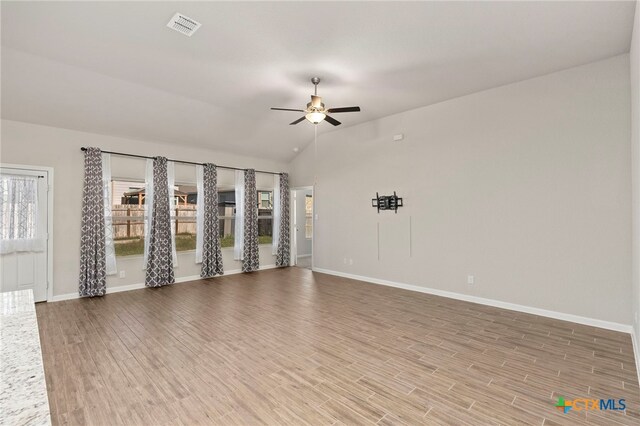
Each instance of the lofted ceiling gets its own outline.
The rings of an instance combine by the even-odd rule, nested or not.
[[[313,90],[309,78],[320,75],[319,93],[330,107],[361,105],[362,112],[337,115],[344,127],[448,99],[617,55],[629,51],[635,2],[148,2],[1,2],[2,118],[119,136],[193,146],[288,161],[313,138],[313,126],[305,121],[296,126],[288,126],[300,113],[269,111],[269,106],[303,108]],[[190,38],[169,29],[165,24],[178,11],[202,23],[202,27]],[[335,130],[328,122],[319,124],[319,133]]]

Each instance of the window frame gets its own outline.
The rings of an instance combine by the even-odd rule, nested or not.
[[[267,215],[258,215],[258,220],[269,220],[273,221],[273,199],[275,188],[260,187],[256,189],[258,203],[256,207],[257,210],[266,209],[262,207],[262,200],[260,193],[270,193],[269,201],[271,214]],[[124,216],[130,218],[129,223],[144,226],[148,220],[147,211],[144,207],[146,204],[146,198],[143,203],[139,205],[144,211],[143,216]],[[143,179],[137,178],[132,178],[112,177],[111,183],[118,182],[124,182],[136,184],[140,184],[141,189],[145,187],[146,183]],[[177,217],[175,213],[175,208],[179,208],[179,203],[177,202],[170,202],[171,207],[171,222],[172,230],[175,230],[175,222]],[[219,223],[222,219],[236,221],[235,203],[235,195],[232,215],[218,215]],[[217,187],[218,192],[235,192],[235,186],[222,185]],[[130,259],[138,257],[144,257],[144,253],[128,255],[117,254],[116,257],[124,259]],[[174,182],[174,187],[187,186],[192,186],[197,188],[197,183],[180,181],[182,182]],[[113,214],[114,208],[114,194],[112,194],[112,202],[111,206],[112,214],[112,221],[121,217]],[[184,253],[195,253],[196,248],[189,250],[177,250],[177,254]],[[126,223],[114,223],[114,241],[115,239],[115,226],[121,226]],[[222,250],[233,251],[233,246],[228,247],[222,247]],[[197,225],[197,206],[193,217]],[[273,243],[259,243],[259,246],[268,246]],[[143,231],[143,235],[139,238],[144,241],[145,236]],[[220,235],[221,240],[225,235]],[[231,229],[236,229],[233,225]],[[178,238],[176,234],[173,238]]]
[[[223,215],[218,215],[218,226],[220,226],[221,220],[228,220],[232,221],[231,224],[231,228],[233,231],[232,235],[235,242],[235,216],[236,210],[235,205],[236,207],[235,200],[235,186],[224,185],[222,186],[216,186],[219,195],[222,192],[234,192],[234,201],[233,208],[231,216]],[[226,251],[234,251],[234,245],[226,247],[221,247],[221,250]],[[219,236],[221,240],[225,238],[225,235],[221,235]],[[217,207],[220,208],[220,201]]]
[[[111,183],[112,187],[110,188],[112,200],[111,207],[111,218],[113,234],[114,246],[117,247],[116,226],[126,225],[126,222],[122,223],[113,223],[118,219],[122,217],[122,216],[114,215],[114,199],[113,186],[114,182],[123,182],[139,184],[141,188],[146,188],[146,183],[144,178],[126,178],[111,176]],[[143,253],[126,255],[118,254],[116,249],[116,259],[131,259],[144,258],[144,241],[145,239],[144,230],[148,219],[147,214],[147,209],[145,208],[146,202],[146,197],[145,199],[145,203],[137,205],[141,207],[143,213],[140,217],[139,215],[133,216],[124,216],[129,218],[128,222],[131,224],[142,225],[143,229],[141,239],[143,243]],[[124,205],[120,203],[119,205]]]
[[[269,209],[272,213],[269,215],[263,215],[261,216],[258,214],[258,229],[260,229],[259,221],[268,219],[271,220],[271,231],[272,229],[271,242],[269,243],[261,243],[258,241],[259,246],[271,246],[273,243],[273,221],[274,217],[273,212],[273,200],[275,188],[268,189],[258,188],[256,189],[257,193],[258,204],[257,209],[259,214],[260,209],[265,209],[261,207],[262,201],[259,196],[262,193],[270,193],[269,202],[271,205]],[[259,240],[260,236],[258,234],[258,240]]]
[[[113,223],[115,219],[119,219],[123,217],[127,217],[130,224],[143,226],[143,235],[139,238],[144,242],[145,237],[144,232],[144,227],[149,219],[147,215],[148,210],[144,207],[147,205],[145,196],[144,203],[136,205],[142,208],[144,214],[133,216],[119,216],[113,214],[114,208],[114,197],[118,195],[113,193],[113,182],[123,182],[131,184],[140,184],[139,188],[145,188],[146,184],[145,180],[138,178],[132,178],[112,177],[111,181],[112,187],[111,189],[112,193],[111,213],[112,227],[114,231],[114,242],[116,241],[115,232],[116,226],[121,226],[126,224],[126,220],[124,223]],[[172,233],[177,242],[178,235],[175,232],[175,224],[178,217],[175,210],[181,206],[174,194],[174,199],[170,201],[170,216]],[[197,192],[197,183],[191,182],[181,181],[179,182],[174,182],[174,189],[181,186],[188,186],[195,187]],[[138,257],[144,258],[144,248],[143,252],[129,255],[116,254],[116,258],[125,258],[130,259]],[[196,224],[196,233],[193,234],[197,236],[197,206],[193,216],[184,216],[185,218],[194,219],[194,222],[188,222]],[[185,253],[195,253],[196,249],[195,246],[193,249],[185,250],[178,250],[176,247],[176,254]]]
[[[273,222],[273,193],[275,192],[275,188],[258,187],[256,190],[256,197],[258,201],[258,205],[256,207],[257,210],[260,210],[261,199],[258,197],[261,192],[271,192],[271,215],[258,215],[258,220],[271,219]],[[228,217],[227,215],[221,216],[219,214],[218,220],[231,220],[236,221],[235,197],[234,193],[233,215]],[[218,193],[225,192],[235,192],[235,186],[224,185],[217,187]],[[272,245],[272,243],[259,243],[259,246],[268,246]],[[221,250],[233,250],[233,246],[228,247],[222,247]],[[225,235],[220,235],[221,240]],[[235,230],[235,225],[231,228]],[[235,234],[233,234],[234,240],[235,242]]]
[[[313,236],[313,194],[309,195],[305,194],[305,239],[308,240],[312,240]],[[311,198],[311,209],[310,214],[307,210],[307,198]],[[307,220],[309,220],[310,218],[311,224],[307,225]],[[308,234],[308,227],[311,226],[311,230]],[[309,214],[309,216],[306,215]]]
[[[179,202],[176,195],[174,194],[174,199],[173,204],[170,203],[171,212],[170,212],[172,232],[174,235],[175,242],[177,243],[178,234],[175,226],[178,217],[176,214],[176,209],[179,209]],[[197,249],[197,225],[198,209],[197,207],[198,203],[196,203],[195,206],[193,218],[194,222],[187,222],[190,223],[194,223],[196,227],[196,230],[194,234],[192,234],[196,236],[196,245],[193,249],[187,250],[178,250],[176,246],[176,254],[178,255],[181,253],[195,253]],[[196,200],[198,200],[197,182],[190,182],[182,181],[180,182],[174,181],[174,190],[176,190],[175,187],[186,186],[194,187],[196,194]],[[191,218],[191,216],[183,216],[187,217]]]

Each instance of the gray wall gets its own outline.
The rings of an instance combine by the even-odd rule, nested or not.
[[[161,155],[170,158],[191,161],[206,161],[238,167],[252,167],[263,170],[286,171],[288,165],[266,160],[239,156],[207,150],[108,136],[12,121],[2,120],[0,160],[5,163],[54,167],[54,296],[77,293],[79,265],[81,202],[83,179],[83,156],[80,146],[96,146],[106,150],[134,153],[144,155]],[[144,283],[143,256],[118,257],[118,269],[126,272],[126,278],[110,276],[107,283],[107,288]],[[113,156],[112,161],[112,174],[113,178],[145,180],[145,160]],[[195,251],[179,252],[176,278],[200,275],[200,265],[195,264]],[[195,182],[195,166],[176,164],[176,182]],[[226,248],[222,250],[225,271],[241,269],[240,263],[233,260],[233,248]],[[271,265],[275,264],[270,245],[260,247],[260,265]],[[234,186],[233,171],[219,169],[218,184]],[[257,174],[257,187],[262,188],[273,188],[273,176],[264,174]]]
[[[312,190],[296,190],[296,222],[299,230],[297,233],[297,255],[300,256],[311,255],[312,251],[312,240],[305,237],[305,221],[306,217],[305,204],[305,199],[306,195],[312,195]]]
[[[631,199],[629,55],[620,56],[436,104],[339,130],[320,132],[316,156],[312,143],[291,164],[293,186],[315,185],[316,231],[313,260],[318,268],[437,289],[618,323],[631,324]],[[385,212],[377,214],[370,202],[376,191],[387,195],[396,190],[406,205],[396,214]],[[404,133],[405,140],[393,143],[393,134]],[[475,275],[475,285],[467,285],[467,275]],[[344,262],[344,257],[353,259],[353,265]]]
[[[636,342],[640,345],[640,2],[636,2],[634,26],[630,54],[631,98],[631,111],[632,117],[631,121],[632,133],[631,137],[632,145],[633,185],[633,247],[632,251],[633,261],[632,283],[633,287],[633,320]],[[640,369],[640,348],[636,348],[636,359]]]

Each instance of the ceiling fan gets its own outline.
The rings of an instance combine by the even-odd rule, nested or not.
[[[321,97],[317,95],[317,87],[320,82],[320,77],[314,77],[310,80],[314,85],[314,95],[311,95],[311,102],[307,104],[306,110],[299,109],[279,108],[270,108],[272,110],[302,112],[306,114],[298,119],[290,123],[290,125],[295,125],[306,119],[312,123],[317,124],[324,120],[335,126],[342,124],[328,114],[351,112],[360,112],[360,106],[333,108],[326,109]]]

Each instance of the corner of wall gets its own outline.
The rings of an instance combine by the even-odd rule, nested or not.
[[[633,339],[636,363],[637,368],[640,369],[640,322],[640,1],[636,1],[634,24],[630,49],[631,118],[632,179],[632,279]],[[640,370],[639,372],[639,383],[640,381]]]

